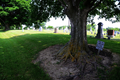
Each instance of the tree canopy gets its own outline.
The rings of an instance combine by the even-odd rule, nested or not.
[[[29,15],[28,15],[30,12],[30,4],[31,0],[1,0],[0,5],[0,21],[2,24],[3,25],[4,25],[6,30],[9,29],[10,26],[16,24],[14,25],[19,25],[21,23],[22,24],[26,24],[24,23],[28,22]]]
[[[39,19],[43,18],[46,19],[48,18],[48,20],[51,16],[56,17],[61,16],[61,18],[65,18],[65,14],[69,19],[71,24],[71,38],[69,42],[57,53],[64,56],[62,58],[68,59],[66,58],[71,57],[72,61],[74,61],[76,59],[81,60],[81,58],[83,54],[85,55],[85,58],[88,58],[88,55],[85,53],[89,53],[90,51],[88,47],[87,40],[86,30],[87,20],[89,21],[93,21],[94,16],[99,15],[100,18],[104,18],[103,17],[113,22],[119,21],[120,19],[120,0],[36,0],[32,0],[33,5],[36,7],[38,15],[36,13],[36,16],[40,16]],[[118,4],[114,4],[117,2],[115,1],[118,1]],[[111,19],[114,18],[115,18],[115,20]]]
[[[36,0],[32,0],[33,9],[32,9],[35,15],[36,14],[38,15],[36,16],[40,16],[34,19],[38,19],[38,18],[42,20],[45,19],[49,19],[51,16],[56,17],[61,16],[62,19],[64,19],[66,14],[67,13],[65,13],[70,4],[71,3],[73,7],[74,10],[76,10],[76,7],[75,6],[79,7],[80,9],[84,9],[86,7],[90,6],[91,9],[89,10],[88,19],[90,21],[92,21],[92,18],[97,15],[99,15],[100,18],[104,18],[103,17],[110,21],[115,22],[120,20],[120,15],[119,13],[120,9],[119,9],[120,7],[119,0]],[[118,4],[114,4],[117,2],[115,1],[118,1]],[[115,19],[112,19],[113,18]]]

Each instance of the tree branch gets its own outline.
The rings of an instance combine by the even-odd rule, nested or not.
[[[63,0],[59,0],[60,4],[61,2],[62,7],[64,7],[65,9],[66,5],[65,2]]]
[[[0,19],[4,24],[5,26],[5,22],[0,18]]]
[[[96,3],[94,7],[91,6],[94,5],[95,2],[95,0],[94,1],[94,2],[92,2],[90,7],[93,7],[87,12],[89,12],[93,10],[98,6],[100,5],[103,0],[101,0],[97,3]]]

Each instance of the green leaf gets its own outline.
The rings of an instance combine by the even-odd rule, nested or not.
[[[0,6],[0,10],[3,10],[3,8],[4,7]]]
[[[7,16],[9,13],[5,11],[0,11],[0,16]]]

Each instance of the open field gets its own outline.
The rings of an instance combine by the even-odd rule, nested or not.
[[[36,58],[37,53],[42,50],[50,46],[58,44],[64,45],[65,43],[69,41],[70,37],[69,33],[63,33],[63,31],[57,31],[60,33],[54,33],[54,31],[46,30],[45,30],[42,32],[30,30],[26,30],[25,29],[23,33],[22,30],[11,30],[4,32],[0,31],[0,80],[51,80],[48,74],[46,74],[43,70],[43,69],[32,63],[30,62],[35,58]],[[120,54],[120,39],[119,34],[117,37],[113,38],[113,40],[104,39],[100,39],[100,40],[105,42],[105,47],[103,47],[111,50],[111,51],[115,53]],[[95,36],[92,34],[88,33],[88,39],[87,37],[88,43],[89,44],[96,44],[99,39],[95,39],[95,38],[89,36]],[[113,77],[117,77],[119,78],[115,79],[113,80],[118,80],[120,79],[119,76],[120,72],[118,74],[117,70],[120,70],[120,68],[117,67],[113,73],[116,74],[117,74],[117,76],[113,75]],[[113,79],[112,77],[111,80]],[[112,75],[111,73],[110,75]]]

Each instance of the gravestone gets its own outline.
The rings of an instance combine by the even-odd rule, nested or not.
[[[90,27],[90,31],[92,35],[93,34],[92,29],[92,27]]]
[[[119,34],[119,32],[116,33]]]
[[[115,31],[114,34],[114,36],[117,36],[117,31]]]
[[[107,37],[114,37],[114,30],[108,30],[107,33]]]
[[[55,28],[54,31],[54,33],[58,33],[58,28]]]
[[[108,37],[108,40],[112,39],[110,38],[112,37]]]
[[[35,27],[33,27],[33,30],[35,30]]]
[[[94,38],[100,38],[98,39],[104,38],[103,35],[103,31],[102,33],[103,29],[102,31],[103,27],[103,23],[101,22],[100,22],[98,24],[98,32],[96,37]]]
[[[96,35],[96,32],[93,34]]]
[[[65,32],[65,30],[67,34],[68,32],[68,28],[67,27],[62,31]]]
[[[62,31],[65,32],[65,29]]]
[[[28,30],[30,30],[29,26],[27,29]]]
[[[40,31],[42,31],[42,27],[40,25],[39,30]]]
[[[100,51],[103,50],[104,44],[106,44],[102,41],[97,40],[99,41],[97,41],[96,49],[98,49],[98,55]]]
[[[93,34],[93,32],[90,33]]]
[[[24,32],[24,27],[25,29],[26,25],[22,25],[22,32]]]

